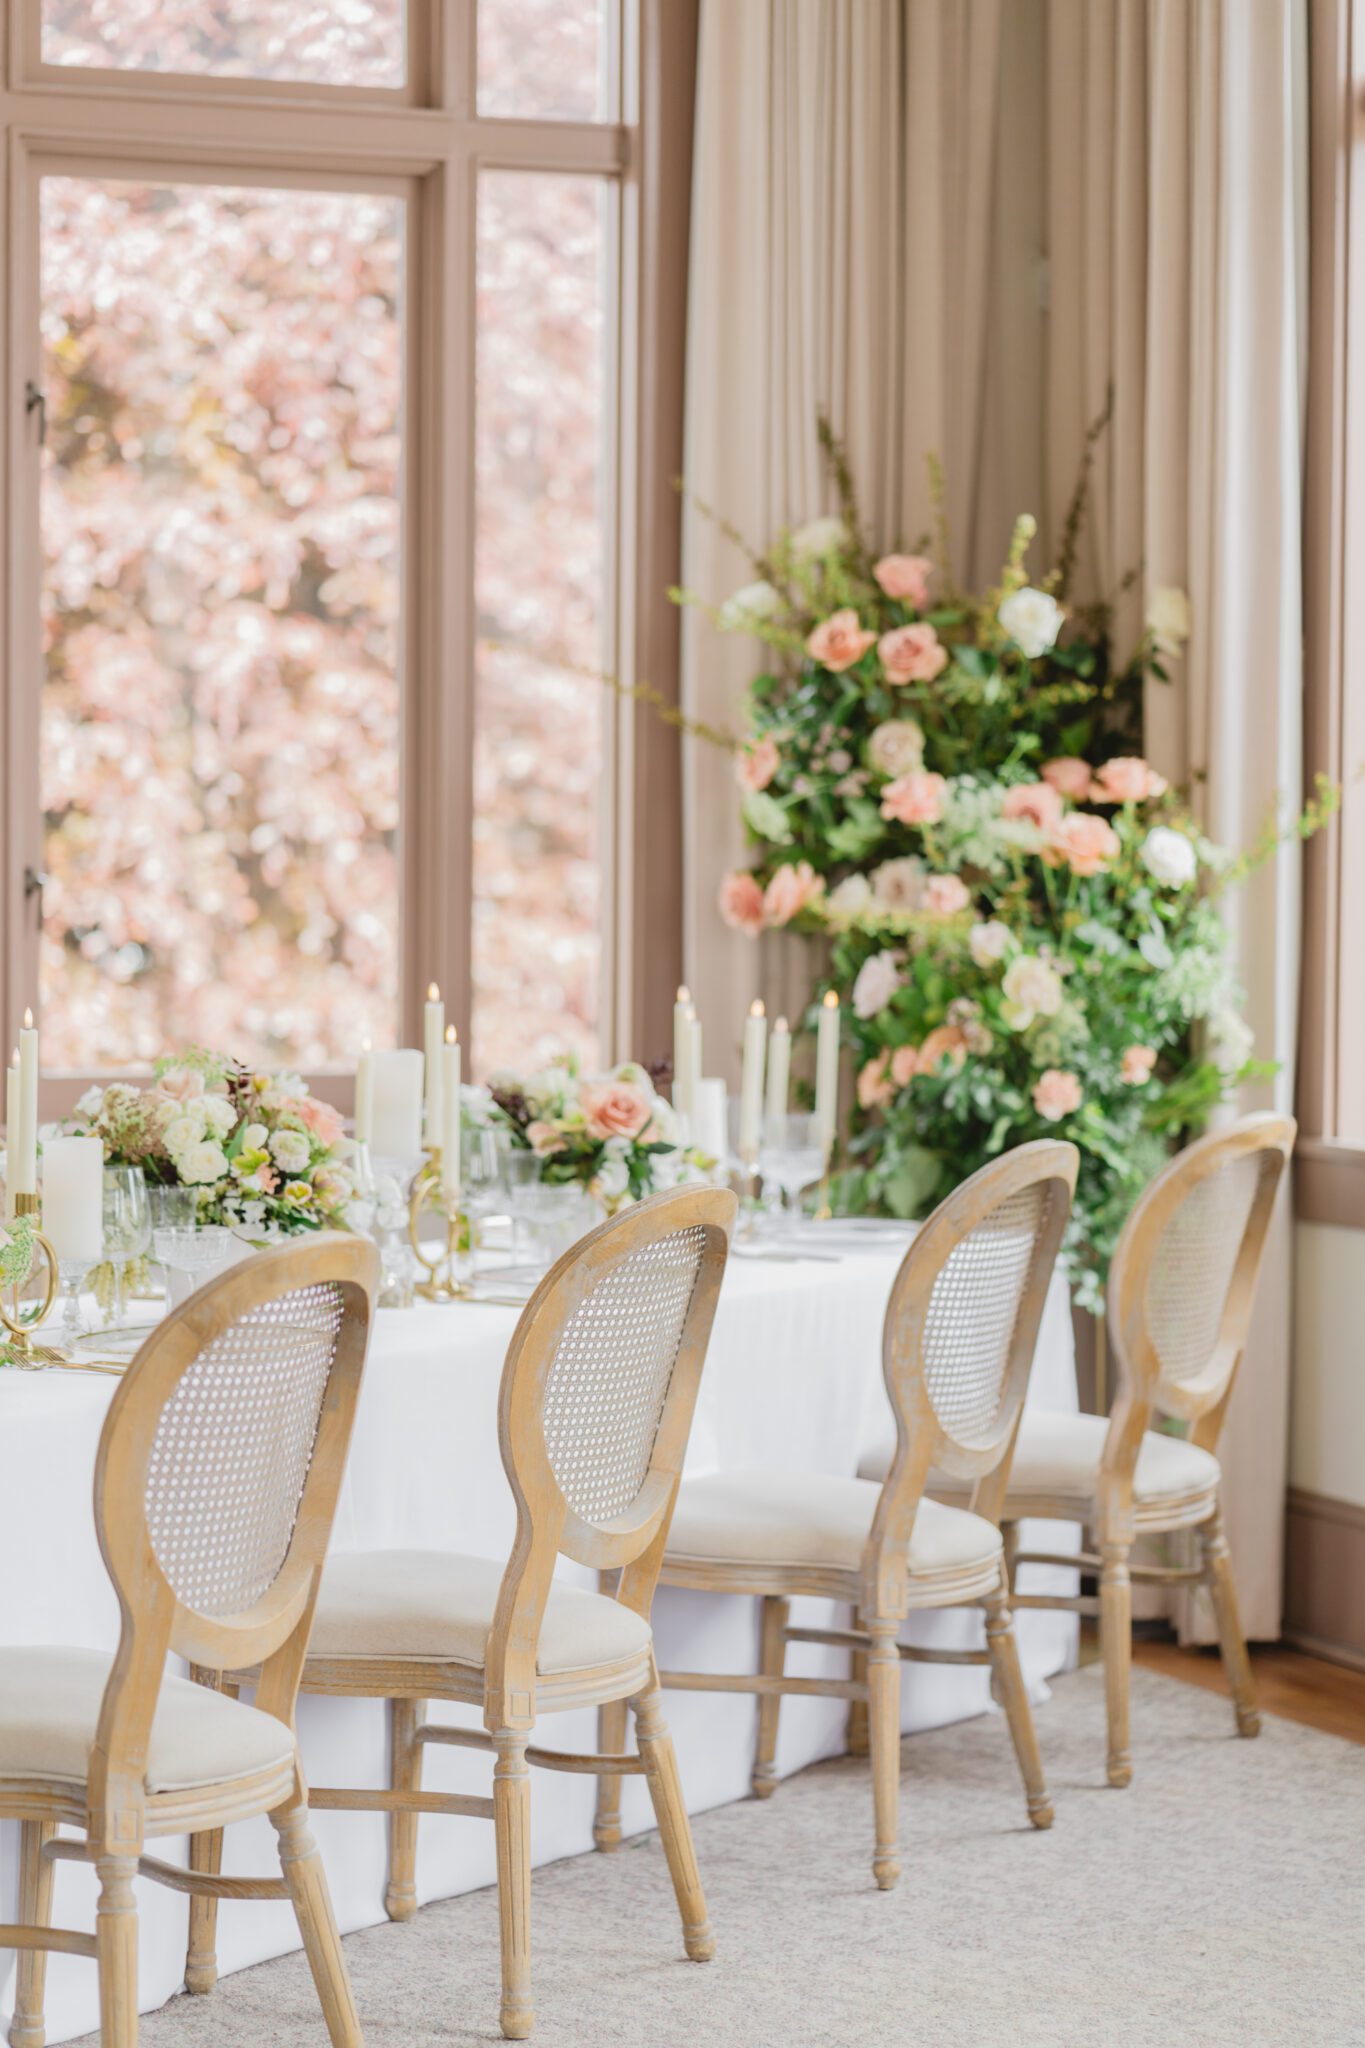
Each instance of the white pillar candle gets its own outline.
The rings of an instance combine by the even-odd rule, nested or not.
[[[684,1037],[684,1052],[686,1076],[686,1112],[690,1122],[695,1118],[697,1104],[696,1100],[703,1069],[703,1044],[702,1025],[693,1008],[686,1022]]]
[[[691,1125],[691,1142],[702,1153],[718,1161],[723,1161],[726,1155],[726,1117],[727,1095],[724,1078],[704,1078],[697,1082]]]
[[[44,1145],[42,1184],[42,1227],[61,1262],[97,1264],[103,1256],[103,1142],[95,1136],[51,1136]]]
[[[838,1120],[838,1076],[840,1041],[840,1007],[837,992],[828,990],[820,1007],[817,1034],[816,1077],[816,1115],[819,1140],[826,1160],[832,1155],[836,1140]]]
[[[461,1185],[461,1050],[454,1025],[447,1028],[441,1049],[442,1069],[442,1116],[440,1182],[443,1195],[458,1199]]]
[[[26,1010],[19,1045],[19,1061],[17,1139],[11,1141],[9,1185],[14,1193],[35,1193],[37,1188],[37,1143],[38,1107],[39,1040],[30,1011]]]
[[[422,1150],[423,1054],[415,1049],[374,1052],[371,1056],[371,1095],[369,1147],[372,1153],[386,1158],[415,1160]]]
[[[770,1121],[785,1119],[788,1113],[791,1036],[788,1020],[780,1016],[775,1023],[767,1051],[766,1113]]]
[[[14,1216],[14,1197],[13,1166],[18,1135],[19,1113],[19,1054],[17,1048],[13,1052],[11,1064],[6,1072],[6,1144],[7,1156],[6,1179],[6,1221],[12,1221]]]
[[[357,1066],[355,1081],[354,1135],[357,1145],[370,1145],[373,1114],[373,1057],[370,1039],[366,1038],[363,1042],[361,1054]]]
[[[688,988],[684,985],[677,988],[673,1013],[673,1067],[672,1102],[674,1109],[683,1115],[690,1115],[691,1109],[688,1094],[692,1073],[688,1052],[689,1022],[695,1015]]]
[[[747,1166],[756,1161],[760,1145],[766,1035],[766,1018],[762,1000],[755,1000],[745,1021],[741,1078],[739,1149],[741,1158]]]
[[[441,1143],[442,1120],[442,1053],[445,1028],[445,1011],[438,986],[434,982],[429,985],[424,1011],[425,1094],[425,1129],[427,1146],[432,1149]]]

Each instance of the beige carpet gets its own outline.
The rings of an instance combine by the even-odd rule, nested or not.
[[[720,1952],[709,1966],[683,1960],[666,1872],[654,1835],[610,1857],[587,1855],[534,1874],[536,2042],[548,2048],[1086,2048],[1343,2048],[1365,2043],[1365,1749],[1274,1719],[1254,1743],[1236,1740],[1226,1703],[1202,1690],[1140,1671],[1134,1674],[1135,1783],[1123,1794],[1102,1787],[1102,1693],[1095,1670],[1063,1679],[1037,1718],[1058,1819],[1048,1835],[1028,1829],[1003,1724],[995,1717],[915,1737],[904,1746],[902,1886],[883,1896],[870,1886],[870,1797],[865,1767],[841,1760],[783,1783],[768,1804],[743,1803],[699,1818],[695,1835]],[[411,1925],[375,1927],[345,1944],[369,2048],[426,2048],[497,2040],[498,1930],[493,1892],[427,1906]],[[208,1999],[181,1998],[143,2023],[143,2048],[327,2048],[301,1956],[228,1977]]]

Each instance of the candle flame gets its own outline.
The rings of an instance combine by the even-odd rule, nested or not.
[[[458,1042],[458,1034],[455,1026],[453,1023],[447,1026],[445,1034],[445,1043],[452,1046]]]
[[[839,1005],[839,996],[835,990],[831,989],[826,992],[823,1001],[825,1008],[837,1008]]]
[[[755,999],[751,1005],[749,1015],[756,1018],[764,1016],[765,1012],[765,1007],[762,999]]]
[[[774,1026],[775,1033],[782,1033],[789,1032],[790,1029],[788,1019],[784,1016],[779,1016],[776,1020]]]
[[[362,1039],[362,1052],[366,1054],[370,1053],[372,1049],[372,1039],[367,1036]]]
[[[427,998],[429,1002],[439,1002],[440,998],[440,990],[438,985],[434,981],[429,984]]]
[[[24,1014],[24,1029],[33,1029],[33,1015],[31,1009],[26,1007]]]
[[[675,1001],[680,1005],[690,1003],[691,1000],[690,991],[686,984],[682,984],[677,988]]]

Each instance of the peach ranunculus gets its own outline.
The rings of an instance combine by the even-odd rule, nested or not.
[[[1120,804],[1136,803],[1160,796],[1167,788],[1167,782],[1142,757],[1115,757],[1100,766],[1095,772],[1090,794],[1092,801]]]
[[[1122,1055],[1120,1073],[1122,1082],[1130,1086],[1141,1086],[1149,1080],[1155,1065],[1157,1054],[1154,1048],[1138,1044],[1132,1044],[1126,1047]]]
[[[859,662],[878,638],[875,631],[861,629],[857,611],[850,607],[835,613],[812,630],[806,641],[806,651],[813,660],[835,673],[841,673]]]
[[[737,870],[727,875],[721,883],[718,902],[721,916],[727,925],[753,938],[764,929],[764,896],[762,887],[755,876],[747,870]]]
[[[648,1088],[616,1079],[600,1083],[584,1083],[579,1090],[579,1100],[588,1133],[594,1139],[603,1140],[615,1137],[635,1138],[645,1130],[653,1114],[654,1104]]]
[[[777,869],[764,891],[763,908],[767,925],[774,927],[786,926],[801,912],[823,895],[824,879],[816,873],[808,862],[802,861],[795,864],[785,864]]]
[[[1120,852],[1120,843],[1116,834],[1106,820],[1091,812],[1076,811],[1066,815],[1049,836],[1045,857],[1051,865],[1066,864],[1076,876],[1092,876],[1102,871]]]
[[[198,1098],[205,1093],[205,1084],[202,1075],[190,1066],[173,1066],[166,1069],[158,1078],[155,1084],[155,1092],[167,1099],[182,1104]]]
[[[1051,1122],[1060,1121],[1080,1108],[1083,1098],[1081,1086],[1077,1076],[1070,1071],[1050,1068],[1043,1072],[1032,1091],[1033,1104],[1038,1115]]]
[[[915,610],[922,610],[926,602],[932,564],[928,558],[918,555],[891,554],[880,559],[873,567],[873,576],[885,595],[891,600],[905,603]]]
[[[919,1049],[917,1059],[917,1072],[927,1076],[936,1074],[943,1059],[949,1059],[954,1073],[961,1068],[967,1057],[968,1043],[965,1031],[960,1026],[945,1024],[930,1030]]]
[[[344,1136],[344,1123],[340,1113],[329,1103],[310,1096],[299,1099],[294,1106],[300,1120],[319,1143],[329,1148],[337,1144]]]
[[[1075,802],[1083,802],[1091,792],[1092,772],[1089,763],[1078,757],[1057,757],[1043,764],[1041,771],[1042,779],[1061,795]]]
[[[923,908],[927,914],[944,917],[957,915],[967,908],[971,901],[970,891],[956,874],[933,874],[926,879],[923,892]]]
[[[740,787],[746,792],[757,793],[765,790],[772,781],[780,763],[780,754],[775,740],[769,733],[741,748],[735,758],[735,775]]]
[[[923,622],[896,628],[882,635],[878,642],[878,654],[888,681],[893,683],[932,682],[948,664],[948,651],[939,640],[935,628]]]
[[[1044,833],[1051,832],[1060,821],[1062,814],[1062,796],[1049,782],[1013,785],[1006,790],[1002,804],[1001,816],[1007,820],[1028,822]]]
[[[918,1049],[912,1045],[897,1047],[891,1058],[890,1071],[892,1081],[897,1089],[903,1089],[918,1071]]]
[[[882,817],[908,825],[936,824],[942,817],[947,786],[944,776],[929,771],[915,771],[898,778],[883,790],[880,808]]]
[[[886,1050],[864,1064],[857,1077],[857,1097],[860,1107],[866,1110],[884,1106],[892,1099],[894,1091],[888,1075],[891,1056]]]

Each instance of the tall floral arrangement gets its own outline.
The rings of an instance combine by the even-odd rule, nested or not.
[[[944,546],[881,553],[866,539],[843,452],[826,433],[842,511],[780,536],[715,621],[762,642],[770,658],[750,687],[748,730],[734,758],[752,863],[725,878],[718,907],[727,923],[751,935],[786,929],[827,936],[857,1087],[840,1192],[844,1207],[920,1216],[959,1180],[1006,1149],[1046,1134],[1072,1139],[1082,1161],[1067,1257],[1080,1300],[1096,1306],[1115,1239],[1135,1195],[1176,1139],[1200,1128],[1219,1099],[1253,1070],[1218,898],[1248,866],[1212,842],[1141,752],[1141,689],[1189,635],[1189,605],[1179,590],[1156,592],[1138,646],[1118,659],[1107,610],[1074,606],[1067,593],[1084,503],[1084,471],[1057,565],[1033,580],[1026,565],[1035,522],[1019,519],[998,586],[977,597],[957,588]],[[1307,831],[1330,797],[1299,821]]]

